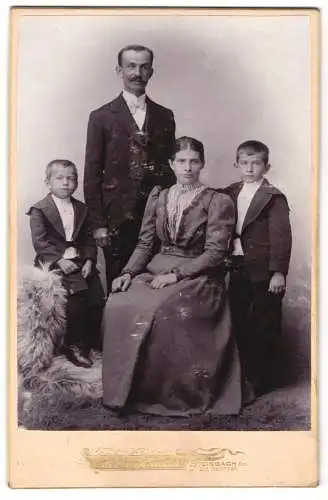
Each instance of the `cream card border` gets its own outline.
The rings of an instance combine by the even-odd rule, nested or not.
[[[14,488],[35,487],[127,487],[238,486],[316,486],[318,478],[317,370],[318,268],[318,204],[319,126],[319,61],[320,13],[314,9],[173,9],[123,9],[61,9],[17,8],[12,11],[10,50],[10,230],[10,316],[9,405],[8,409],[9,445],[9,485]],[[152,15],[175,16],[179,15],[264,16],[308,16],[310,25],[311,62],[312,138],[312,242],[311,359],[312,370],[311,379],[311,431],[302,432],[290,431],[276,432],[170,431],[83,431],[79,432],[53,431],[28,431],[17,428],[16,322],[17,246],[16,216],[17,202],[15,189],[17,172],[16,145],[16,82],[18,37],[17,24],[22,16],[55,15],[76,16],[128,15],[141,16]],[[200,464],[195,451],[199,448],[215,448],[223,465]],[[146,465],[150,460],[158,465],[158,469],[148,470]]]

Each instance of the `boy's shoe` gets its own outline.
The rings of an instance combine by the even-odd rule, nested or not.
[[[66,358],[70,361],[75,365],[80,367],[89,368],[93,365],[93,364],[92,360],[88,357],[85,356],[80,349],[76,346],[63,346],[62,351]]]
[[[90,362],[91,363],[90,367],[91,366],[93,365],[93,361],[91,357],[91,349],[88,347],[80,346],[82,347],[79,347],[80,352],[81,356]]]

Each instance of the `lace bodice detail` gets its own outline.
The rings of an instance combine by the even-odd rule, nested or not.
[[[169,189],[167,203],[168,225],[168,229],[172,242],[176,241],[176,238],[184,211],[191,205],[196,196],[205,189],[205,186],[199,183],[195,184],[187,184],[189,185],[176,184]]]

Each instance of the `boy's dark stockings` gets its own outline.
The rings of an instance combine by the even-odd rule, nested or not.
[[[93,363],[89,356],[90,348],[85,340],[88,333],[87,310],[87,302],[88,296],[87,291],[83,291],[68,296],[66,311],[66,332],[62,352],[71,362],[77,366],[88,368],[92,366]]]

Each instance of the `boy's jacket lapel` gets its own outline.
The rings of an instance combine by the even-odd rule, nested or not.
[[[45,216],[49,221],[57,232],[66,240],[65,232],[59,212],[55,203],[52,197],[49,193],[45,198],[34,206],[42,211]],[[87,213],[87,207],[74,198],[71,199],[73,205],[74,213],[74,229],[72,237],[72,240],[75,240],[86,217]]]
[[[75,240],[80,231],[81,227],[85,220],[87,215],[87,207],[83,204],[79,202],[74,198],[72,198],[72,202],[74,210],[74,229],[72,237],[72,240]]]
[[[51,195],[49,194],[38,204],[38,208],[40,208],[45,216],[60,235],[66,240],[65,232],[60,215],[56,205]]]
[[[242,229],[242,233],[247,226],[257,219],[257,218],[265,206],[268,204],[272,197],[272,191],[268,182],[265,178],[260,188],[256,192],[251,202],[246,214],[243,224]]]
[[[236,212],[236,216],[237,214],[237,204],[238,196],[243,186],[243,183],[241,182],[234,184],[225,191],[228,193],[232,200],[234,204]]]
[[[263,209],[270,201],[273,195],[283,195],[273,186],[265,178],[262,184],[255,194],[251,202],[246,214],[243,224],[242,228],[242,232],[257,218]],[[243,182],[238,182],[229,187],[226,191],[229,194],[233,201],[235,206],[236,216],[238,212],[238,196],[243,186]]]

